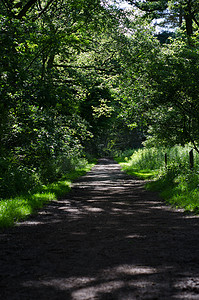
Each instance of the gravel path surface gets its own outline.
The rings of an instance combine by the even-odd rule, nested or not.
[[[75,182],[71,191],[65,198],[59,201],[55,201],[39,212],[38,216],[33,216],[26,221],[19,223],[13,228],[0,231],[0,299],[19,300],[45,299],[70,300],[94,300],[171,299],[199,299],[199,217],[185,214],[182,210],[175,210],[165,205],[155,193],[144,190],[144,182],[133,178],[121,172],[119,165],[110,159],[101,159],[97,165],[85,176]]]

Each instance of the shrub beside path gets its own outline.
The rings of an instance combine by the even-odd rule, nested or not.
[[[143,181],[134,179],[121,171],[119,165],[110,159],[101,159],[93,169],[74,183],[71,191],[65,198],[51,203],[36,215],[23,222],[19,223],[13,228],[0,230],[0,299],[9,300],[55,299],[60,300],[93,300],[172,299],[199,299],[199,217],[191,214],[187,215],[181,210],[176,210],[164,204],[157,194],[145,190]]]

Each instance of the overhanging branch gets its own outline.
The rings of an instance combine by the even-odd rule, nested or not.
[[[17,19],[21,19],[22,17],[26,15],[27,11],[38,1],[36,0],[29,0],[19,13],[16,17]]]

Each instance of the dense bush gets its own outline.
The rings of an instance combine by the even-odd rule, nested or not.
[[[26,112],[22,109],[18,109],[17,112],[11,111],[8,127],[3,130],[2,135],[2,141],[1,148],[6,149],[0,153],[0,198],[12,196],[29,191],[41,184],[45,184],[61,178],[64,174],[79,167],[80,164],[84,164],[82,140],[87,139],[92,136],[86,127],[86,123],[77,116],[65,117],[61,115],[57,116],[56,111],[43,109],[31,105],[26,107]]]

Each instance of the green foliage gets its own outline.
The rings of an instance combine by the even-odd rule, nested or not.
[[[154,170],[159,169],[164,166],[164,149],[150,148],[140,148],[142,149],[135,150],[133,154],[128,158],[129,157],[125,157],[125,160],[129,162],[128,163],[129,168],[144,169],[149,169]]]
[[[83,149],[82,142],[92,136],[87,129],[87,123],[78,116],[65,117],[57,114],[57,112],[52,110],[49,111],[41,109],[38,107],[26,105],[25,109],[20,107],[15,112],[10,111],[8,125],[2,134],[2,148],[5,149],[0,158],[0,168],[1,172],[0,187],[1,197],[13,196],[22,192],[30,190],[39,184],[53,181],[59,178],[67,172],[76,168],[79,164],[80,158],[83,154]]]
[[[199,145],[198,118],[199,114],[198,88],[199,64],[198,41],[198,30],[191,38],[191,45],[187,43],[183,33],[179,31],[179,35],[168,44],[161,45],[155,41],[150,42],[150,34],[148,33],[147,43],[151,45],[151,54],[148,50],[148,57],[144,57],[144,65],[140,65],[136,71],[138,76],[135,76],[135,70],[127,69],[132,72],[131,81],[128,76],[127,86],[123,95],[123,100],[121,115],[129,126],[136,124],[147,140],[145,145],[154,146],[173,146],[176,144],[184,145],[191,142],[197,150]],[[123,88],[124,91],[124,84],[122,84]],[[132,87],[128,88],[129,84]]]
[[[166,174],[161,176],[158,180],[147,184],[147,188],[151,190],[159,191],[161,196],[167,201],[167,203],[175,207],[184,209],[187,211],[191,211],[197,213],[199,212],[199,194],[198,189],[199,173],[198,169],[191,171],[185,167],[181,168],[175,166],[169,170]]]
[[[78,168],[72,172],[65,174],[65,177],[60,180],[47,185],[41,185],[28,194],[23,194],[14,198],[6,199],[0,201],[0,228],[4,228],[7,227],[12,226],[18,221],[25,219],[29,216],[34,213],[45,205],[50,201],[54,201],[65,195],[70,189],[71,182],[80,176],[85,175],[85,173],[89,171],[93,164],[89,164],[84,162],[84,168],[82,163],[80,163],[83,168]]]
[[[179,146],[175,146],[167,149],[163,148],[145,148],[134,151],[133,155],[122,159],[127,162],[120,162],[123,169],[129,174],[143,179],[154,178],[146,184],[146,188],[151,190],[158,191],[163,198],[170,204],[176,207],[184,208],[185,210],[197,212],[199,211],[199,194],[198,190],[199,174],[199,156],[196,151],[194,155],[194,169],[190,170],[189,161],[189,152],[191,148],[190,146],[183,147]],[[168,159],[168,164],[166,168],[164,165],[164,153],[167,153]],[[149,168],[144,170],[143,167]]]

